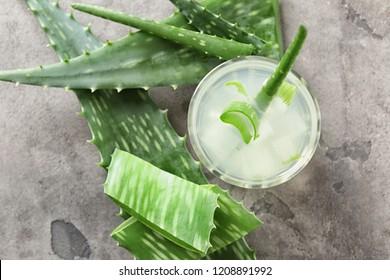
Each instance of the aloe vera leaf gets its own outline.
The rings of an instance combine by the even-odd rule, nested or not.
[[[243,238],[237,239],[240,236],[245,235],[261,225],[261,221],[256,218],[253,213],[249,213],[242,204],[237,202],[231,198],[227,191],[223,191],[218,187],[214,185],[204,185],[200,187],[209,189],[219,195],[218,200],[219,208],[215,210],[214,223],[218,226],[211,232],[210,241],[212,245],[208,252],[207,259],[255,259],[254,251],[250,249]],[[117,227],[112,234],[113,238],[118,241],[119,245],[125,248],[129,251],[138,259],[199,259],[205,256],[201,254],[192,252],[181,247],[148,228],[142,231],[134,216],[131,221],[127,220]]]
[[[216,227],[211,234],[210,241],[213,249],[208,252],[211,253],[222,248],[244,236],[262,225],[262,222],[255,216],[253,212],[248,212],[243,205],[232,198],[226,190],[223,190],[216,185],[201,185],[201,187],[207,188],[219,195],[218,198],[218,202],[219,208],[216,209],[214,219],[214,223]]]
[[[118,245],[128,250],[136,259],[143,260],[194,260],[202,258],[204,255],[186,249],[165,238],[157,232],[145,226],[135,218],[131,217],[118,226],[111,234],[112,238],[118,242]]]
[[[261,55],[279,60],[283,53],[283,47],[280,15],[279,6],[279,0],[260,0],[256,1],[250,0],[244,0],[240,1],[236,0],[226,0],[220,3],[214,3],[206,4],[204,0],[199,4],[203,5],[214,13],[219,14],[226,20],[236,24],[248,32],[254,34],[267,42],[263,48]],[[215,6],[219,5],[218,8]]]
[[[106,45],[96,50],[72,59],[65,58],[63,63],[22,70],[13,70],[0,72],[0,80],[51,87],[60,87],[76,89],[101,89],[146,88],[158,86],[171,86],[175,87],[186,84],[196,83],[213,68],[222,61],[202,54],[189,48],[184,48],[159,38],[138,32]],[[250,0],[230,0],[226,1],[216,0],[204,0],[203,4],[215,13],[221,13],[226,20],[235,21],[241,26],[273,44],[266,55],[273,57],[278,55],[281,42],[276,35],[275,22],[281,21],[277,16],[271,1],[267,0],[256,1]],[[164,23],[187,28],[182,15],[178,15],[168,18]],[[257,17],[248,17],[248,13],[257,14]]]
[[[258,94],[255,99],[258,100],[258,96],[263,95],[267,95],[271,97],[276,94],[279,88],[287,76],[301,49],[306,38],[307,34],[307,29],[301,25],[298,30],[293,40],[290,44],[271,77],[268,79]]]
[[[209,240],[211,231],[214,227],[213,219],[215,210],[218,206],[217,201],[218,195],[206,188],[201,188],[195,184],[164,171],[141,159],[129,153],[116,149],[112,157],[104,190],[109,197],[123,209],[146,225],[173,242],[187,249],[206,254],[211,245]]]
[[[248,212],[243,205],[234,200],[227,192],[214,185],[198,185],[182,179],[163,171],[141,159],[121,150],[116,150],[108,170],[109,174],[105,186],[105,193],[116,203],[135,217],[168,239],[190,250],[194,250],[194,246],[188,246],[188,242],[184,245],[179,240],[180,230],[191,231],[195,234],[200,235],[199,231],[203,231],[197,219],[207,222],[202,211],[215,212],[214,219],[215,228],[211,233],[209,244],[210,250],[200,251],[204,253],[214,251],[224,247],[246,235],[262,224],[253,213]],[[205,192],[214,194],[210,201],[200,197]],[[218,199],[215,205],[211,203],[214,198]],[[165,225],[162,232],[159,223]],[[171,231],[166,229],[173,223]],[[210,232],[206,230],[206,236],[210,236]],[[210,222],[203,227],[210,227]],[[153,207],[149,207],[150,203],[154,203]],[[199,200],[204,203],[202,206]],[[215,211],[216,204],[218,207]]]
[[[256,260],[255,251],[250,248],[246,242],[245,239],[241,239],[225,247],[205,256],[204,259],[209,260]]]
[[[101,7],[77,3],[71,5],[74,9],[116,22],[137,28],[152,35],[158,36],[162,38],[185,46],[190,47],[205,53],[219,58],[220,59],[228,60],[233,58],[252,54],[254,50],[254,46],[250,44],[246,44],[235,41],[190,30],[183,28],[176,27],[172,25],[166,24],[129,15]]]
[[[127,141],[129,146],[133,138],[133,134],[140,133],[146,134],[155,139],[165,138],[164,148],[165,152],[161,157],[158,151],[154,151],[153,144],[149,152],[144,150],[142,145],[132,147],[132,152],[144,154],[143,158],[153,162],[153,155],[165,159],[154,163],[159,167],[179,176],[181,176],[199,184],[207,182],[197,163],[191,157],[185,147],[185,141],[174,132],[167,119],[166,112],[161,112],[149,98],[147,94],[137,91],[130,94],[118,94],[114,91],[96,91],[93,95],[87,90],[77,90],[75,92],[81,104],[83,113],[93,134],[99,132],[99,127],[103,126],[103,130],[108,132],[101,145],[94,141],[102,157],[101,166],[108,166],[113,150],[121,143],[126,146],[122,141]],[[45,0],[26,0],[27,3],[48,36],[54,49],[61,58],[65,58],[75,56],[90,48],[97,47],[101,44],[91,32],[89,28],[84,28],[74,20],[71,14],[67,15],[60,9],[57,3],[53,4]],[[138,109],[140,113],[145,110],[153,113],[153,130],[144,131],[142,125],[136,129],[138,122],[130,126],[133,130],[129,132],[121,130],[128,119],[138,114]],[[94,98],[101,94],[107,96],[108,111],[97,110],[99,106],[94,106]],[[241,249],[242,239],[229,245],[232,256]],[[58,20],[64,28],[55,23],[54,19]],[[182,164],[177,162],[171,165],[170,163],[178,159]],[[126,212],[121,211],[124,216],[128,216]],[[144,121],[150,121],[146,116]],[[142,224],[145,230],[149,229]],[[246,252],[240,252],[240,256]],[[182,172],[183,166],[186,171]],[[110,115],[105,114],[110,111]]]
[[[246,102],[240,101],[235,101],[228,104],[220,116],[220,120],[225,123],[230,124],[237,128],[241,135],[244,142],[248,144],[252,138],[255,139],[259,137],[258,131],[259,129],[259,121],[255,110],[252,105]]]
[[[145,226],[135,218],[131,217],[118,226],[112,233],[111,235],[118,243],[118,245],[128,250],[136,259],[143,260],[196,260],[202,258],[204,255],[186,249],[165,238],[157,232]]]
[[[262,49],[266,42],[258,37],[254,33],[249,33],[237,26],[237,25],[230,22],[201,5],[197,2],[192,0],[170,0],[180,11],[189,21],[189,22],[203,32],[226,38],[230,38],[240,42],[242,42],[253,45],[256,48],[255,53],[260,54]]]
[[[4,71],[0,73],[0,80],[8,81],[23,84],[39,85],[49,87],[60,87],[70,89],[89,89],[93,92],[97,89],[116,89],[120,91],[124,88],[147,88],[161,86],[170,86],[175,87],[183,85],[196,83],[211,69],[218,64],[219,60],[204,57],[190,49],[181,48],[180,46],[163,39],[146,37],[141,33],[134,33],[115,42],[107,44],[103,47],[81,56],[58,63],[29,69]],[[131,48],[140,44],[143,48]]]
[[[136,259],[143,260],[195,260],[203,258],[210,260],[251,260],[255,259],[254,251],[250,249],[244,239],[241,239],[221,249],[204,256],[204,255],[187,250],[168,240],[158,233],[138,222],[136,218],[132,217],[121,224],[113,231],[111,235],[118,243],[118,245],[126,249],[133,254]]]

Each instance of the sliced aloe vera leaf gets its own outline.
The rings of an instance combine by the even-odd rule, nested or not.
[[[297,153],[297,154],[288,159],[284,161],[283,160],[283,164],[288,164],[295,161],[299,160],[301,158],[301,154],[299,153]]]
[[[225,123],[230,124],[237,128],[241,135],[244,142],[247,144],[253,139],[254,140],[259,137],[258,131],[259,127],[259,120],[256,112],[254,108],[249,103],[241,101],[234,101],[227,105],[220,117],[221,121]]]
[[[144,227],[142,223],[138,222],[136,218],[133,217],[125,221],[114,230],[111,235],[118,243],[118,245],[128,250],[136,259],[143,260],[196,260],[201,258],[211,260],[255,260],[255,255],[254,250],[250,249],[244,239],[241,239],[205,256],[201,254],[193,252],[181,247],[167,239],[158,233],[147,227]]]
[[[170,0],[180,11],[189,21],[189,22],[200,30],[208,34],[212,34],[217,36],[229,38],[241,42],[247,43],[253,45],[256,49],[256,53],[260,53],[266,42],[252,33],[249,33],[237,26],[237,25],[230,22],[221,17],[221,15],[217,15],[195,1],[191,0]]]
[[[235,41],[190,30],[183,28],[176,27],[172,25],[166,24],[144,19],[108,9],[96,6],[76,3],[71,5],[74,9],[113,21],[137,28],[152,35],[158,36],[162,38],[185,46],[190,47],[210,55],[223,59],[228,60],[239,56],[243,56],[252,54],[254,50],[254,46],[250,44],[246,44]]]
[[[236,80],[232,80],[234,81],[230,81],[226,83],[225,82],[225,86],[232,86],[236,87],[236,88],[238,92],[239,93],[243,95],[244,97],[249,98],[247,92],[245,88],[240,81]]]
[[[157,232],[148,227],[146,227],[140,222],[136,218],[132,217],[122,223],[113,231],[111,235],[118,243],[118,245],[128,250],[136,259],[143,260],[194,260],[202,258],[204,254],[197,253],[186,249],[167,239]]]
[[[187,249],[206,254],[211,245],[209,240],[211,231],[214,227],[213,219],[215,210],[218,206],[217,201],[218,195],[209,190],[164,171],[129,153],[117,149],[113,154],[111,163],[108,169],[108,176],[105,185],[105,193],[116,203],[133,216],[149,227],[161,234],[168,239]]]
[[[222,122],[233,125],[240,133],[244,142],[247,144],[253,139],[254,140],[259,137],[259,129],[261,117],[254,107],[247,102],[239,101],[234,101],[227,105],[220,117]],[[294,85],[293,85],[284,81],[279,88],[275,96],[281,99],[284,104],[290,106],[297,89]],[[262,96],[257,98],[257,105],[260,112],[264,112],[268,107],[272,101],[272,97],[261,92]],[[240,82],[236,81],[230,82],[225,85],[233,85],[237,87],[238,91],[246,95],[245,90]]]
[[[188,242],[184,244],[177,241],[179,235],[189,235],[188,230],[192,230],[194,235],[200,235],[199,231],[208,232],[202,240],[209,236],[209,242],[210,248],[206,251],[199,251],[204,254],[213,252],[226,246],[240,239],[258,227],[262,224],[253,213],[248,212],[243,206],[232,198],[227,192],[214,185],[196,185],[163,171],[128,153],[117,150],[113,156],[112,162],[108,170],[109,174],[105,186],[105,193],[116,203],[143,223],[169,240],[189,250],[194,250],[194,245],[188,246]],[[203,213],[206,209],[208,214],[213,213],[212,222],[207,223],[207,217]],[[200,219],[205,223],[202,228],[196,219]],[[215,228],[211,233],[206,230],[215,224]],[[128,240],[128,245],[130,249],[132,241]],[[143,253],[130,251],[136,255]],[[137,245],[138,247],[131,250],[136,250],[142,245]],[[216,197],[217,203],[212,205]],[[150,203],[155,203],[151,208]],[[210,196],[211,192],[216,196]],[[160,225],[164,224],[164,230]],[[190,221],[190,225],[185,224]]]
[[[160,86],[175,86],[197,83],[213,68],[222,61],[202,54],[189,48],[184,48],[159,38],[142,33],[137,33],[125,37],[117,41],[108,44],[98,49],[84,54],[76,58],[64,58],[64,62],[56,64],[21,70],[0,71],[0,80],[9,81],[16,83],[40,85],[50,87],[59,87],[75,89],[112,89],[135,88],[146,88]],[[215,0],[206,0],[201,3],[215,13],[221,13],[225,19],[236,23],[271,43],[270,48],[265,47],[267,53],[262,55],[278,58],[281,42],[277,34],[277,27],[280,19],[274,9],[272,1],[266,0],[257,1],[249,0],[231,0],[227,1]],[[164,23],[189,28],[184,22],[183,16],[177,15],[164,21]],[[256,16],[248,16],[248,14],[256,14]]]
[[[219,195],[218,200],[219,207],[215,210],[214,223],[216,227],[211,233],[210,240],[211,246],[208,251],[207,259],[254,259],[254,252],[248,248],[245,241],[242,237],[259,227],[263,223],[252,213],[248,212],[242,204],[236,201],[225,191],[214,185],[203,185],[199,188],[205,188]],[[160,234],[150,229],[145,229],[145,233],[141,230],[139,225],[135,222],[135,218],[131,221],[126,221],[119,226],[112,234],[113,238],[118,241],[119,245],[127,249],[138,259],[165,259],[169,258],[176,259],[199,259],[205,256],[202,254],[196,254],[176,244],[165,238]]]
[[[250,248],[246,242],[245,239],[241,239],[223,248],[212,253],[207,255],[204,259],[211,260],[256,260],[255,251]]]
[[[216,185],[201,185],[201,187],[209,189],[218,195],[218,202],[219,208],[216,209],[214,219],[214,223],[216,227],[211,234],[210,240],[212,247],[209,253],[213,252],[222,248],[238,240],[252,231],[262,225],[262,223],[252,212],[248,212],[243,205],[232,198],[226,190],[223,190]]]
[[[289,107],[297,90],[296,86],[293,85],[287,82],[283,82],[279,88],[276,94],[276,97],[280,98],[284,104],[285,103]]]

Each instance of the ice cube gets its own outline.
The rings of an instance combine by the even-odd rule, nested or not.
[[[241,178],[243,178],[244,174],[243,172],[244,170],[244,163],[246,159],[244,158],[240,148],[237,148],[231,152],[228,158],[227,158],[222,162],[219,163],[220,169],[231,176]]]
[[[225,124],[220,121],[216,121],[210,123],[199,131],[199,138],[202,146],[212,162],[222,162],[228,159],[236,148],[243,143],[240,135],[232,125]]]
[[[272,144],[273,149],[276,151],[277,156],[283,164],[284,163],[289,163],[295,158],[300,156],[300,151],[299,140],[296,136],[288,135],[284,135],[286,136],[281,136],[275,139],[273,139]]]
[[[265,140],[273,135],[274,133],[271,122],[270,121],[265,114],[260,118],[259,129],[259,139],[263,140],[261,141]]]
[[[275,174],[283,168],[283,164],[275,153],[272,146],[270,141],[266,140],[262,141],[255,141],[244,147],[241,151],[244,159],[243,162],[244,166],[243,171],[246,177],[255,179],[261,177],[267,177],[271,176]]]
[[[303,118],[299,113],[294,110],[290,109],[291,110],[287,110],[284,114],[280,114],[279,116],[272,119],[271,123],[274,133],[275,136],[291,135],[289,136],[294,137],[297,135],[300,135],[308,130],[307,124]]]
[[[279,98],[273,98],[271,103],[267,109],[264,114],[266,115],[266,116],[271,122],[278,119],[288,111],[289,107]]]

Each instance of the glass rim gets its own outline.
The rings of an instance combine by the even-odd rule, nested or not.
[[[264,178],[251,180],[251,179],[238,178],[238,176],[233,176],[221,171],[210,159],[202,147],[196,129],[195,119],[197,109],[200,105],[198,101],[204,94],[200,98],[199,96],[205,84],[222,70],[240,62],[248,62],[253,61],[266,63],[273,67],[278,66],[278,61],[269,58],[258,56],[242,56],[222,63],[211,70],[199,83],[195,90],[190,102],[188,114],[188,132],[190,141],[195,152],[201,163],[213,174],[220,179],[232,185],[245,188],[256,189],[273,187],[281,184],[291,179],[301,172],[307,165],[315,153],[319,141],[321,128],[321,117],[318,103],[308,83],[296,71],[291,70],[289,74],[299,82],[299,87],[303,95],[309,95],[304,97],[304,102],[306,107],[311,107],[310,119],[316,119],[316,123],[311,122],[310,140],[304,148],[303,156],[292,165],[286,169],[272,176]],[[312,104],[308,104],[309,99]],[[313,124],[316,126],[313,129]],[[313,110],[315,114],[313,117]]]

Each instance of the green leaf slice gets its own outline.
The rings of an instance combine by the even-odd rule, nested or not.
[[[111,163],[108,169],[108,176],[105,185],[105,193],[122,208],[147,226],[158,232],[173,242],[183,247],[197,252],[206,253],[211,245],[209,240],[211,231],[215,226],[213,222],[215,210],[218,206],[217,201],[218,195],[193,183],[168,173],[129,153],[117,149],[113,154]]]
[[[134,217],[132,217],[122,223],[113,231],[111,235],[118,243],[118,245],[128,250],[136,259],[143,260],[194,260],[202,258],[204,254],[197,253],[186,249],[167,239],[157,232],[148,227],[146,227]]]
[[[232,86],[236,87],[237,91],[245,97],[248,98],[248,96],[247,92],[245,88],[240,81],[236,80],[232,80],[234,81],[229,81],[225,83],[225,86]]]
[[[219,208],[216,209],[214,219],[214,223],[216,227],[211,234],[210,241],[212,245],[208,253],[210,253],[220,249],[238,240],[263,224],[252,212],[248,212],[243,205],[244,204],[238,202],[229,195],[228,191],[222,189],[216,185],[201,185],[201,187],[208,189],[219,195],[218,198],[218,202]]]
[[[276,97],[280,98],[284,104],[285,103],[289,107],[295,94],[297,90],[296,86],[293,85],[287,82],[283,82],[279,88],[277,94],[276,92]]]
[[[250,249],[244,239],[241,239],[228,245],[205,256],[185,249],[165,238],[158,233],[138,222],[136,218],[133,217],[125,221],[114,230],[111,235],[118,243],[118,245],[131,252],[136,259],[143,260],[196,260],[201,258],[211,260],[254,260],[255,256],[254,251]]]
[[[227,105],[220,117],[221,121],[225,123],[230,124],[237,128],[241,135],[244,142],[247,144],[253,139],[254,140],[259,137],[258,131],[259,129],[259,119],[255,110],[249,103],[241,101],[234,101]]]
[[[243,238],[223,248],[211,253],[207,255],[204,259],[211,260],[256,260],[255,251],[250,248],[246,242]]]
[[[157,240],[160,235],[171,241],[163,241],[164,245],[158,245],[166,248],[173,247],[171,251],[175,251],[175,258],[199,258],[207,253],[211,253],[239,240],[262,224],[253,213],[248,212],[241,203],[234,200],[227,192],[214,185],[197,185],[165,172],[130,154],[116,149],[112,161],[108,170],[109,174],[105,186],[105,193],[116,203],[155,232],[153,236]],[[114,235],[122,235],[121,240],[125,243],[124,247],[140,258],[153,258],[153,256],[146,256],[143,251],[148,244],[134,244],[140,238],[140,226],[132,224],[132,229],[127,229],[125,234],[121,231],[114,231]],[[195,236],[203,236],[201,244],[206,241],[210,248],[203,248],[203,252],[198,248],[196,252],[202,254],[197,256],[180,251],[176,246],[193,251],[196,247],[192,242],[189,246],[188,238],[194,241],[194,237],[186,238],[187,242],[183,242],[183,236],[191,236],[191,234]],[[135,231],[134,236],[129,235],[131,231]],[[210,221],[210,213],[214,214]],[[174,247],[170,242],[176,243]],[[210,226],[215,230],[210,231]],[[213,199],[217,198],[217,202]]]

